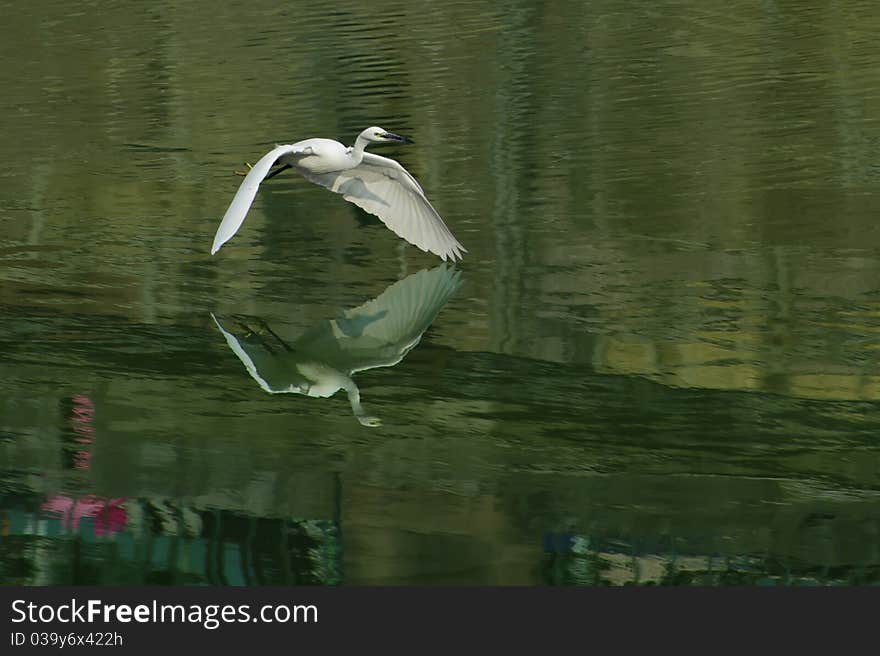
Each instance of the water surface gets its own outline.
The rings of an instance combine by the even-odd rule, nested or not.
[[[844,8],[802,0],[731,7],[720,2],[464,3],[172,3],[0,4],[0,127],[0,230],[0,582],[35,584],[728,584],[877,583],[880,579],[880,366],[877,361],[880,326],[880,163],[880,56],[875,4],[851,1]],[[444,302],[414,322],[401,360],[352,372],[337,352],[388,315],[346,315],[440,265],[340,198],[291,174],[265,184],[243,228],[215,257],[208,254],[215,229],[241,179],[231,173],[278,143],[319,135],[347,141],[373,123],[414,138],[417,144],[373,149],[400,161],[417,177],[468,253]],[[355,382],[364,410],[382,425],[362,425],[344,386],[330,398],[267,391],[218,327],[276,355],[322,330],[322,357],[310,358]]]

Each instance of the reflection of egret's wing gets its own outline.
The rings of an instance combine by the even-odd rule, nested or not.
[[[239,337],[228,330],[222,325],[216,316],[212,313],[212,318],[231,349],[243,364],[250,375],[260,386],[265,391],[271,393],[302,393],[303,384],[308,382],[303,376],[299,375],[295,367],[291,367],[286,358],[268,349],[262,339],[255,333],[248,331],[249,334]]]
[[[377,367],[395,365],[419,342],[420,338],[452,295],[460,287],[460,272],[445,264],[430,270],[423,270],[391,285],[378,297],[356,308],[344,311],[339,318],[322,323],[310,330],[291,345],[299,353],[308,352],[317,360],[327,363],[339,370],[351,373]]]

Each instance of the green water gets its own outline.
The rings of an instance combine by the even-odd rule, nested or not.
[[[818,584],[880,582],[880,157],[880,22],[873,2],[708,2],[303,2],[0,3],[0,390],[0,584]],[[361,129],[373,124],[413,137],[417,144],[372,148],[405,164],[468,251],[456,274],[341,198],[289,172],[265,183],[242,230],[215,257],[209,254],[214,232],[241,179],[231,173],[280,143],[321,135],[350,143]],[[361,424],[344,388],[329,398],[265,391],[307,386],[297,365],[364,368],[350,376],[370,425]],[[380,353],[362,335],[391,322],[416,345]],[[255,377],[233,346],[266,368]],[[430,304],[422,285],[429,277],[440,285]],[[345,313],[368,303],[370,319]]]

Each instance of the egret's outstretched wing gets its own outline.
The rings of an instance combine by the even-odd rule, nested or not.
[[[443,258],[460,259],[466,250],[456,239],[426,197],[418,182],[396,161],[369,153],[364,153],[362,161],[357,167],[337,172],[323,173],[302,172],[307,179],[343,196],[346,200],[377,216],[396,234],[425,251],[429,251]]]
[[[285,155],[299,153],[306,154],[305,149],[298,144],[278,145],[263,157],[251,168],[236,193],[217,230],[211,250],[212,255],[217,252],[224,243],[234,236],[242,224],[254,199],[260,184],[269,172],[272,166],[277,160]]]

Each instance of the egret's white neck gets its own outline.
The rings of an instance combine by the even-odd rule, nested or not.
[[[366,414],[361,405],[359,388],[350,377],[344,377],[344,381],[342,383],[342,387],[346,392],[353,412],[356,417],[360,417]]]
[[[367,426],[378,426],[381,422],[375,417],[369,416],[363,408],[360,401],[360,394],[359,389],[351,378],[347,378],[346,382],[343,386],[347,394],[353,414],[362,425]]]
[[[369,130],[365,130],[358,135],[354,145],[349,150],[349,154],[355,162],[355,166],[361,162],[365,148],[370,143],[367,139],[365,135],[368,134]]]

